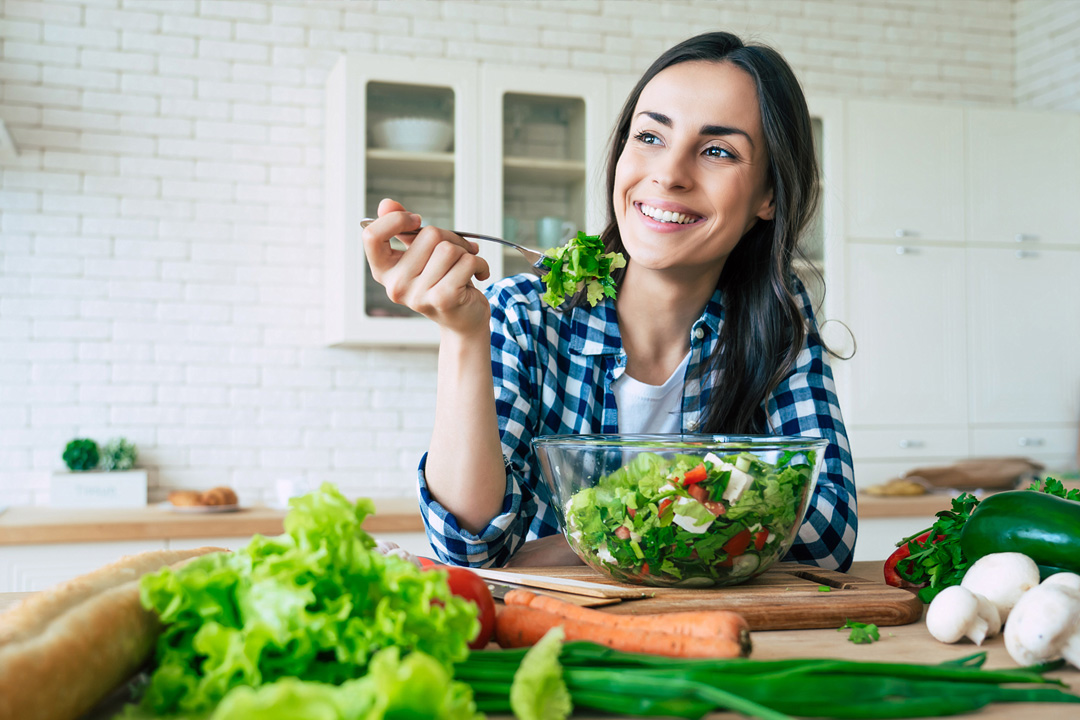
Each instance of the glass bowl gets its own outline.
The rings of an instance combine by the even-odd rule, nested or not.
[[[584,563],[618,581],[651,586],[706,587],[739,584],[759,575],[784,556],[792,544],[806,512],[823,463],[826,440],[804,437],[687,434],[679,435],[547,435],[531,441],[566,539]]]

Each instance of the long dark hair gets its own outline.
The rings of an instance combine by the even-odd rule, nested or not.
[[[724,319],[717,348],[702,366],[702,372],[715,378],[724,377],[725,383],[714,383],[699,423],[700,432],[755,433],[765,432],[766,419],[762,404],[790,371],[805,340],[807,330],[796,293],[798,281],[792,272],[792,259],[802,254],[797,242],[811,224],[820,193],[811,122],[806,102],[797,78],[781,55],[767,46],[743,43],[737,36],[724,32],[710,32],[685,40],[662,54],[641,77],[626,100],[613,132],[607,168],[607,223],[602,235],[606,248],[625,253],[615,217],[613,198],[616,167],[628,137],[633,114],[643,88],[662,70],[685,61],[727,62],[747,72],[756,85],[768,159],[767,182],[773,190],[775,209],[773,220],[758,220],[739,242],[726,261],[718,283],[723,292]],[[623,270],[616,279],[621,283]]]

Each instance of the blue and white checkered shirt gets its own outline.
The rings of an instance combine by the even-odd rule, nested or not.
[[[465,530],[429,493],[425,477],[426,454],[419,467],[419,493],[421,509],[431,545],[442,561],[465,566],[503,566],[524,542],[560,532],[550,493],[535,463],[529,442],[535,435],[618,433],[616,402],[610,385],[625,371],[627,356],[622,346],[614,304],[608,298],[593,308],[577,307],[569,313],[556,312],[539,301],[544,288],[533,275],[515,275],[492,284],[485,291],[491,303],[491,346],[496,406],[506,468],[506,490],[502,510],[478,535]],[[831,372],[814,320],[809,297],[799,284],[799,295],[810,330],[794,368],[764,404],[771,433],[825,438],[830,441],[825,453],[825,464],[805,520],[786,560],[813,563],[826,568],[846,570],[852,561],[857,529],[856,500],[850,451]],[[690,331],[690,356],[682,408],[682,431],[694,432],[710,387],[708,377],[704,388],[696,371],[716,346],[723,317],[722,292],[718,289]]]

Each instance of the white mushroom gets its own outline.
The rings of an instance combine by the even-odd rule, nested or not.
[[[1002,623],[1006,622],[1012,608],[1025,592],[1039,584],[1040,576],[1037,564],[1027,556],[1014,552],[990,554],[978,559],[965,573],[961,586],[978,595],[982,595],[997,607]]]
[[[1080,575],[1074,573],[1064,572],[1060,572],[1048,577],[1042,584],[1061,585],[1080,592]]]
[[[938,594],[931,603],[926,614],[926,626],[931,635],[941,642],[954,643],[966,636],[976,644],[980,646],[984,639],[998,633],[1002,625],[997,609],[987,598],[976,594],[961,586],[953,586],[945,589]]]
[[[1061,580],[1052,583],[1048,581],[1030,590],[1022,596],[1015,606],[1005,626],[1005,643],[1010,656],[1018,663],[1024,666],[1043,663],[1063,658],[1076,667],[1080,667],[1080,591],[1069,586]]]

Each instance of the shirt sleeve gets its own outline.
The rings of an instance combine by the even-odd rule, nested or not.
[[[491,326],[491,357],[496,408],[506,471],[506,488],[501,512],[476,535],[459,526],[456,518],[433,498],[428,489],[425,476],[426,456],[421,461],[418,473],[418,490],[421,512],[431,547],[441,560],[451,564],[476,567],[499,567],[504,565],[526,540],[559,532],[545,488],[536,480],[530,443],[536,426],[538,389],[533,378],[537,365],[534,329],[537,319],[530,316],[532,311],[527,303],[515,301],[513,292],[501,283],[488,289],[492,307]]]
[[[770,431],[784,435],[818,437],[828,440],[823,467],[805,519],[785,560],[815,564],[825,568],[845,571],[851,566],[857,533],[857,503],[850,449],[826,352],[817,329],[809,297],[799,283],[797,288],[807,322],[807,336],[793,369],[780,384],[766,403]]]

